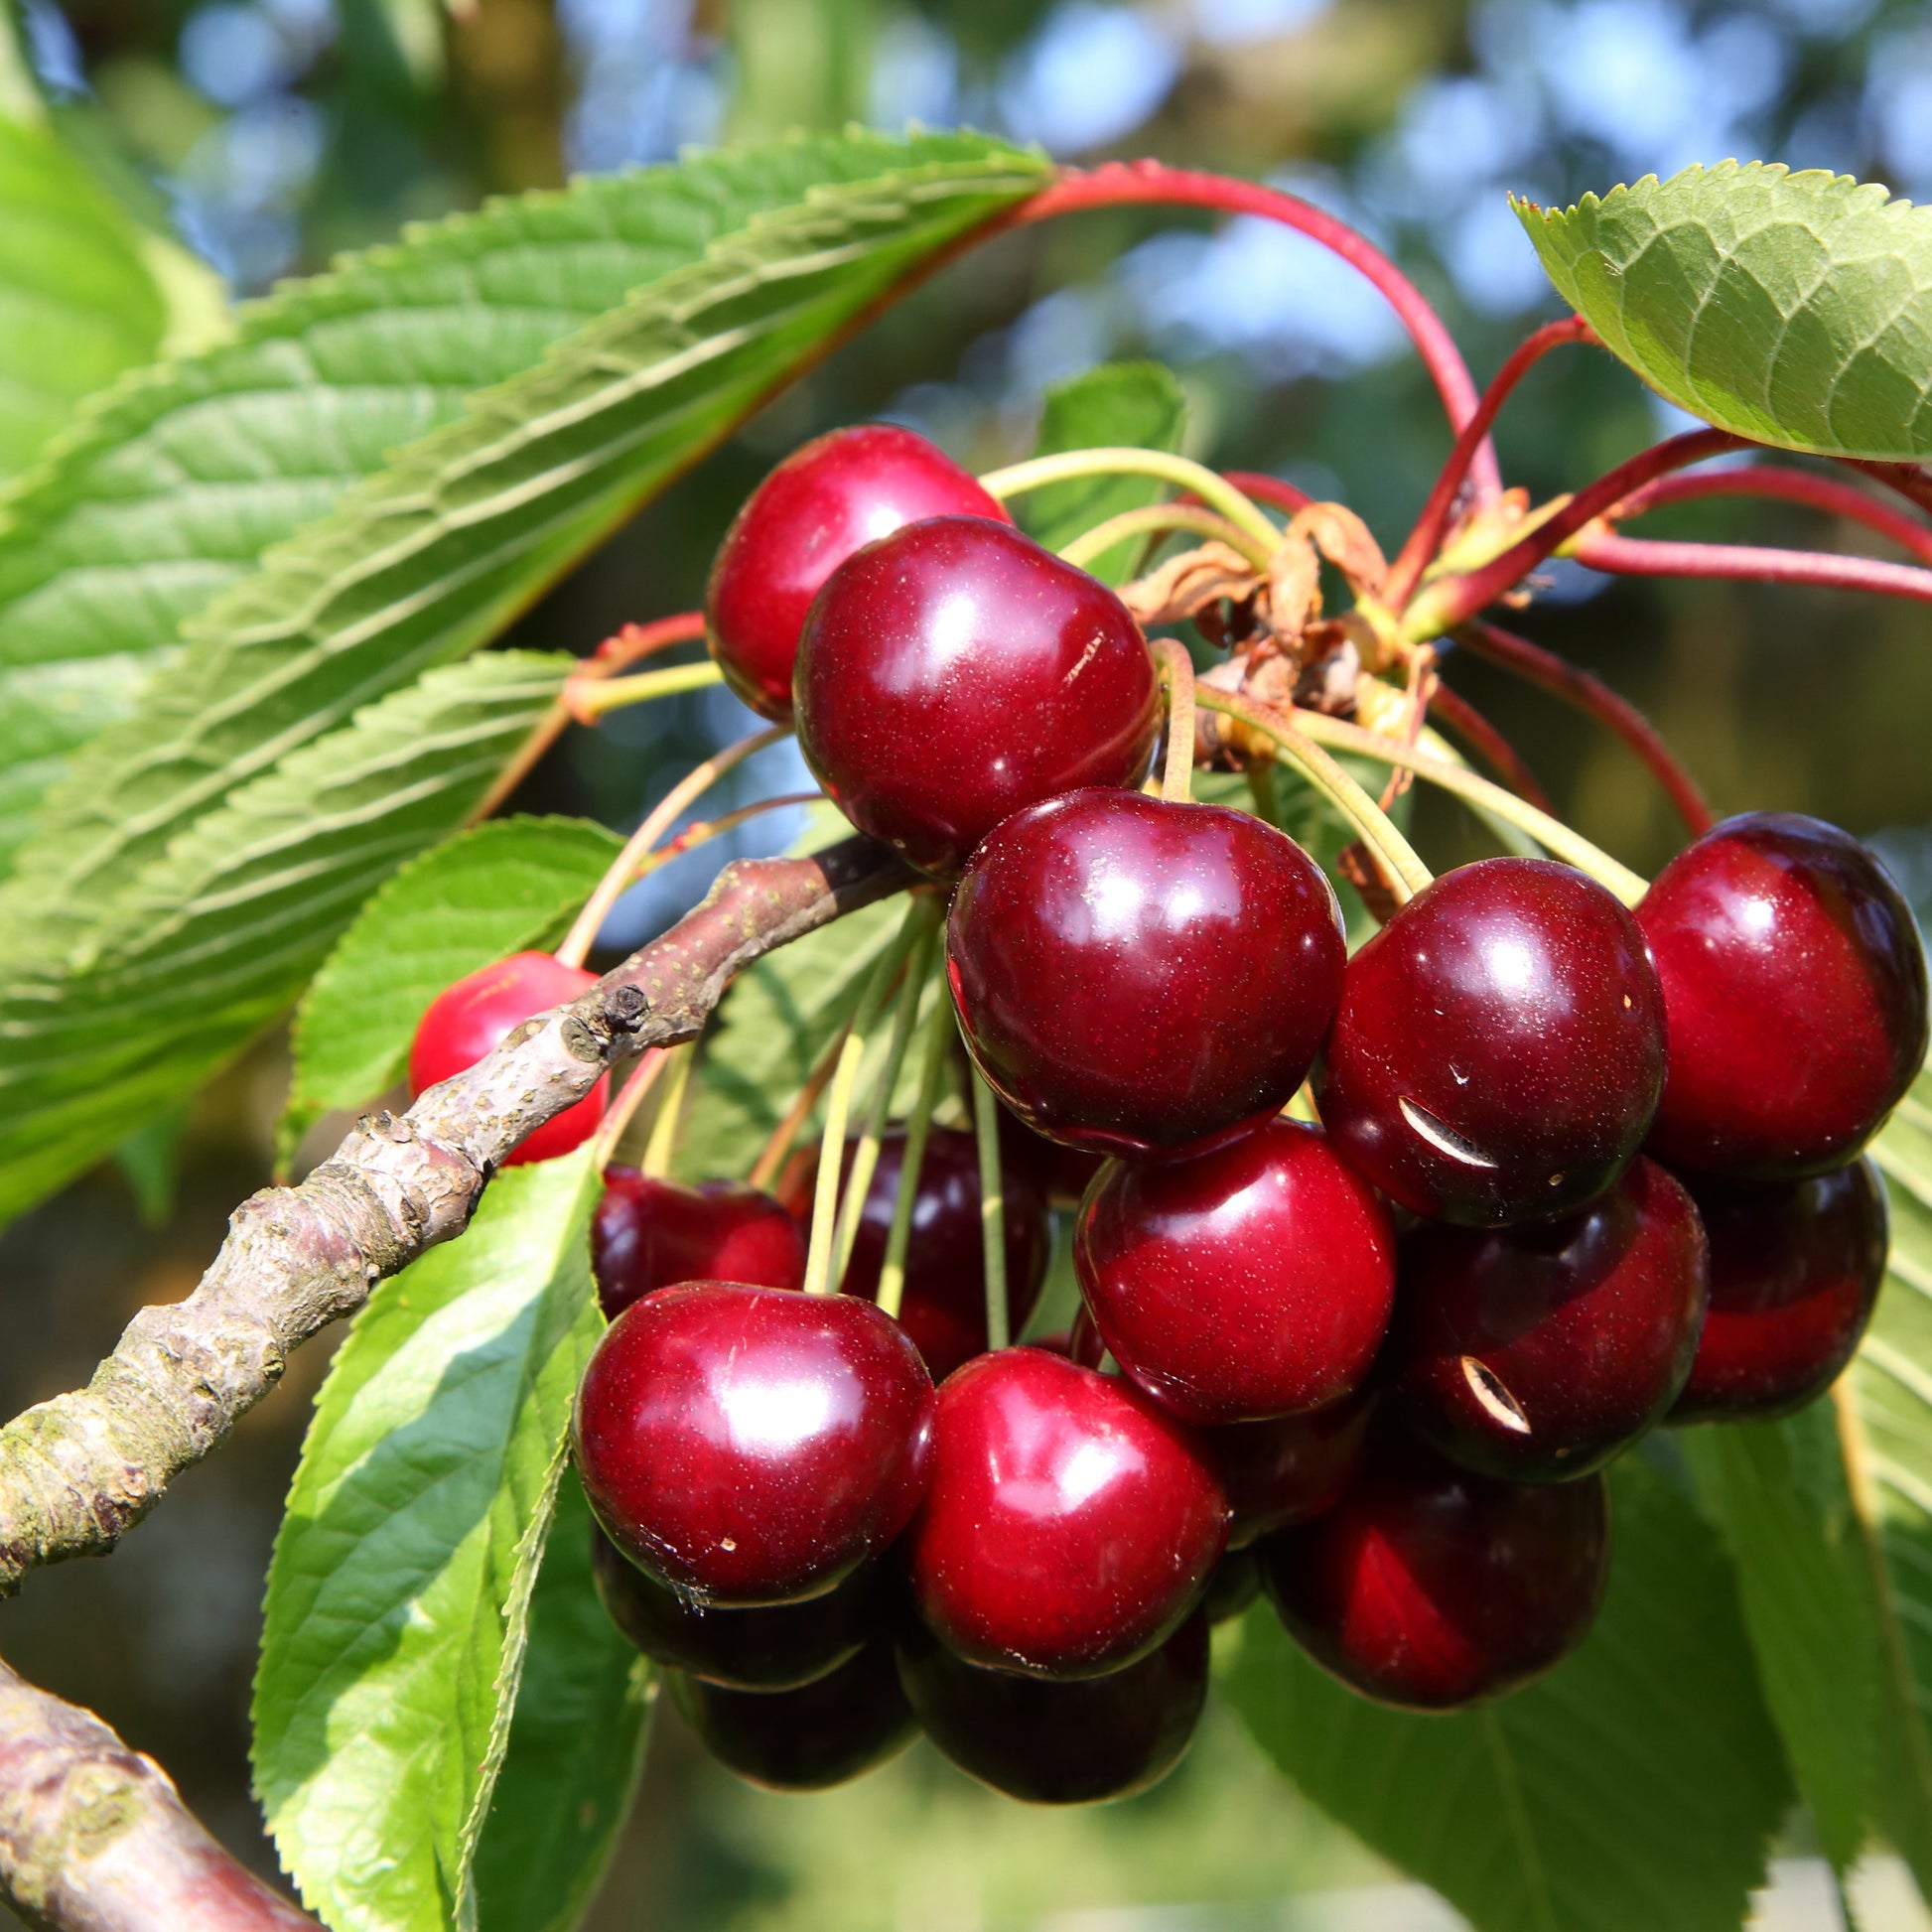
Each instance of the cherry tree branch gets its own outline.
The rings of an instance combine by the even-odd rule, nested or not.
[[[740,861],[725,867],[703,903],[571,1004],[528,1021],[481,1063],[424,1093],[404,1115],[366,1115],[333,1155],[297,1187],[264,1189],[237,1208],[221,1251],[186,1302],[141,1310],[85,1389],[42,1403],[0,1429],[0,1595],[11,1594],[31,1568],[78,1555],[105,1552],[157,1502],[174,1476],[207,1454],[280,1378],[290,1350],[362,1306],[375,1284],[466,1227],[490,1173],[525,1135],[586,1095],[611,1063],[641,1050],[695,1037],[736,972],[760,956],[912,881],[897,859],[870,840],[852,839],[806,859]]]

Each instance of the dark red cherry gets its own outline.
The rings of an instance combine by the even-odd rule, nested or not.
[[[547,952],[525,951],[510,956],[462,979],[436,997],[416,1029],[409,1056],[409,1083],[412,1097],[478,1063],[526,1019],[576,999],[596,982],[597,975],[562,964]],[[589,1095],[529,1134],[503,1161],[504,1167],[540,1162],[572,1152],[594,1134],[608,1106],[609,1076],[600,1079]]]
[[[814,603],[799,646],[794,685],[799,747],[815,777],[849,819],[928,873],[951,878],[989,831],[1020,809],[1076,787],[1135,784],[1146,769],[1160,721],[1154,657],[1130,615],[1111,591],[1009,526],[975,517],[944,516],[912,524],[856,553],[835,571]]]
[[[1760,813],[1725,820],[1674,859],[1653,884],[1636,913],[1656,962],[1667,1011],[1670,1070],[1649,1146],[1665,1162],[1746,1179],[1792,1178],[1841,1166],[1858,1153],[1897,1103],[1924,1061],[1928,1042],[1926,963],[1911,911],[1871,853],[1836,827],[1799,815]]]
[[[1371,1386],[1317,1411],[1202,1431],[1201,1440],[1220,1473],[1231,1511],[1230,1548],[1244,1547],[1273,1531],[1311,1520],[1340,1501],[1361,1467],[1379,1395]]]
[[[933,1401],[930,1380],[904,1332],[867,1302],[705,1281],[660,1290],[625,1311],[597,1344],[579,1393],[572,1428],[577,1467],[596,1517],[626,1556],[687,1595],[726,1605],[771,1604],[806,1598],[832,1588],[897,1537],[919,1499],[929,1455]]]
[[[791,715],[794,658],[809,605],[833,570],[857,549],[910,522],[951,513],[1008,521],[1005,508],[936,447],[907,429],[882,424],[840,429],[803,446],[777,467],[742,506],[714,560],[704,608],[709,648],[732,690],[756,712],[782,723]]]
[[[1431,1218],[1490,1226],[1552,1216],[1582,1206],[1609,1186],[1633,1158],[1654,1115],[1665,1067],[1662,997],[1635,919],[1606,890],[1567,867],[1541,860],[1499,857],[1448,872],[1401,908],[1350,960],[1338,1012],[1316,1085],[1320,1113],[1340,1157],[1407,1208]]]
[[[1417,1449],[1382,1459],[1333,1509],[1305,1526],[1280,1532],[1259,1546],[1263,1583],[1289,1631],[1313,1659],[1347,1686],[1378,1702],[1421,1711],[1450,1710],[1521,1686],[1556,1664],[1582,1641],[1592,1623],[1608,1573],[1607,1496],[1600,1473],[1561,1485],[1517,1485],[1467,1472]]]
[[[1171,1413],[1193,1425],[1234,1423],[1322,1408],[1350,1392],[1368,1372],[1388,1324],[1396,1282],[1394,1230],[1375,1191],[1336,1159],[1321,1130],[1280,1118],[1227,1147],[1194,1160],[1157,1165],[1114,1163],[1088,1192],[1077,1219],[1074,1255],[1079,1284],[1099,1333],[1125,1375]]]
[[[948,970],[963,1035],[987,1081],[1031,1128],[1068,1145],[1111,1154],[1173,1158],[1201,1153],[1253,1129],[1279,1112],[1307,1075],[1333,1014],[1346,956],[1336,897],[1319,868],[1286,836],[1248,813],[1097,788],[1053,799],[1013,816],[979,848],[960,883],[948,919]]]
[[[1038,1349],[1019,1347],[978,1357],[950,1376],[937,1397],[930,1484],[903,1546],[916,1605],[941,1642],[971,1663],[1042,1676],[1084,1678],[1123,1668],[1161,1643],[1184,1618],[1225,1542],[1227,1510],[1217,1479],[1200,1448],[1132,1387]]]
[[[1710,1242],[1711,1300],[1688,1382],[1669,1418],[1673,1423],[1773,1418],[1801,1408],[1823,1393],[1841,1372],[1862,1340],[1882,1282],[1889,1243],[1884,1185],[1868,1159],[1807,1179],[1755,1187],[1699,1176],[1688,1176]]]
[[[1258,1562],[1251,1547],[1228,1550],[1211,1574],[1201,1600],[1201,1614],[1210,1625],[1233,1620],[1245,1612],[1260,1592],[1260,1574]]]
[[[1065,1353],[1070,1360],[1084,1367],[1099,1369],[1106,1357],[1106,1347],[1083,1300],[1076,1308],[1068,1332]]]
[[[1104,1154],[1068,1147],[1034,1132],[1003,1106],[998,1110],[1003,1169],[1024,1174],[1051,1205],[1076,1207],[1086,1189],[1106,1162]]]
[[[613,1166],[605,1171],[605,1187],[591,1228],[593,1270],[605,1315],[612,1319],[633,1303],[660,1288],[707,1278],[778,1289],[802,1288],[806,1262],[805,1241],[794,1219],[777,1200],[756,1188],[726,1180],[707,1180],[694,1188],[645,1175],[632,1167]]]
[[[829,1591],[804,1601],[753,1608],[697,1605],[631,1563],[601,1530],[593,1529],[593,1574],[599,1596],[615,1624],[643,1654],[664,1665],[730,1688],[752,1691],[788,1690],[813,1681],[847,1661],[883,1626],[882,1584],[877,1568],[864,1569]]]
[[[942,1753],[973,1776],[1010,1797],[1033,1803],[1075,1804],[1121,1798],[1149,1789],[1167,1775],[1184,1755],[1205,1701],[1209,1652],[1206,1618],[1196,1613],[1149,1655],[1118,1671],[1093,1680],[1052,1682],[975,1667],[952,1654],[916,1625],[901,1635],[898,1652],[901,1683],[922,1726]]]
[[[715,1759],[750,1782],[778,1791],[813,1791],[843,1783],[889,1760],[909,1742],[918,1727],[900,1685],[892,1643],[881,1636],[834,1671],[798,1688],[772,1693],[730,1689],[674,1671],[668,1674],[672,1695],[682,1715]]]
[[[1416,1434],[1458,1463],[1494,1475],[1528,1481],[1563,1480],[1596,1468],[1665,1417],[1689,1374],[1706,1309],[1709,1275],[1704,1229],[1688,1192],[1658,1165],[1639,1157],[1614,1187],[1575,1216],[1495,1231],[1426,1225],[1401,1241],[1396,1316],[1383,1366],[1395,1402]]]
[[[913,1209],[899,1318],[937,1382],[987,1346],[986,1298],[977,1142],[971,1133],[937,1128],[928,1137]],[[1044,1200],[1030,1177],[1002,1159],[1003,1198],[1010,1333],[1018,1335],[1036,1305],[1050,1255],[1050,1232]],[[886,1133],[841,1292],[872,1300],[877,1294],[903,1165],[905,1133]],[[788,1190],[808,1220],[817,1163],[813,1160]]]

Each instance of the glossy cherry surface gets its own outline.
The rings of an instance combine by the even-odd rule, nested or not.
[[[418,1025],[409,1055],[409,1083],[412,1096],[477,1064],[519,1025],[538,1014],[575,999],[596,982],[595,974],[562,964],[547,952],[527,951],[509,956],[460,980],[437,997]],[[503,1160],[504,1167],[534,1163],[573,1152],[596,1132],[608,1105],[609,1081],[605,1075],[585,1098],[536,1129]]]
[[[1849,1361],[1866,1327],[1883,1279],[1888,1245],[1887,1210],[1883,1181],[1868,1159],[1806,1180],[1755,1186],[1687,1175],[1710,1241],[1711,1301],[1688,1381],[1669,1419],[1676,1422],[1773,1418],[1797,1410],[1824,1393]]]
[[[843,1783],[889,1760],[909,1742],[918,1727],[899,1682],[892,1644],[882,1636],[832,1672],[798,1688],[772,1693],[730,1689],[676,1672],[669,1673],[670,1690],[682,1716],[715,1758],[749,1782],[778,1791],[812,1791]]]
[[[1037,1133],[1093,1152],[1171,1158],[1202,1153],[1267,1121],[1294,1095],[1319,1049],[1341,988],[1345,951],[1337,899],[1319,868],[1285,835],[1251,815],[1218,807],[1159,801],[1131,791],[1087,790],[1040,803],[1003,823],[972,858],[954,897],[947,926],[948,972],[965,1038],[982,1072],[1007,1105]]]
[[[1414,1431],[1450,1458],[1479,1471],[1520,1480],[1562,1480],[1597,1467],[1665,1417],[1688,1377],[1705,1312],[1710,1275],[1703,1224],[1685,1188],[1655,1163],[1639,1158],[1614,1187],[1583,1211],[1553,1222],[1490,1231],[1426,1224],[1401,1243],[1396,1317],[1384,1363],[1392,1399]]]
[[[1655,881],[1636,912],[1655,959],[1668,1014],[1669,1073],[1650,1146],[1669,1163],[1747,1179],[1792,1178],[1840,1166],[1857,1154],[1905,1092],[1925,1058],[1928,1038],[1926,965],[1911,910],[1870,852],[1822,820],[1764,812],[1725,820],[1678,856]]]
[[[971,1133],[935,1128],[928,1137],[914,1202],[899,1317],[936,1382],[987,1346],[986,1302],[977,1142]],[[1037,1302],[1050,1254],[1050,1233],[1045,1202],[1030,1177],[1002,1159],[1010,1334],[1019,1333]],[[872,1300],[877,1294],[904,1160],[905,1133],[896,1130],[881,1137],[879,1159],[841,1292]],[[786,1191],[808,1217],[816,1170],[815,1160]]]
[[[936,1636],[956,1654],[986,1667],[1057,1677],[1093,1676],[1124,1667],[1162,1642],[1185,1616],[1225,1542],[1227,1508],[1216,1476],[1199,1447],[1130,1386],[1039,1349],[1020,1347],[981,1356],[953,1374],[938,1393],[929,1487],[903,1546],[916,1604]]]
[[[1559,1662],[1587,1634],[1600,1600],[1608,1569],[1607,1498],[1600,1474],[1557,1486],[1512,1484],[1473,1474],[1418,1449],[1388,1453],[1334,1508],[1306,1526],[1281,1532],[1259,1546],[1264,1585],[1290,1632],[1315,1661],[1349,1687],[1379,1702],[1422,1711],[1449,1710],[1519,1687]]]
[[[1322,1408],[1352,1391],[1367,1373],[1388,1325],[1396,1283],[1394,1230],[1374,1189],[1341,1164],[1320,1129],[1277,1119],[1229,1146],[1191,1161],[1158,1164],[1114,1163],[1088,1192],[1077,1219],[1074,1255],[1081,1290],[1100,1335],[1127,1377],[1179,1420],[1196,1424],[1234,1423]]]
[[[929,874],[953,877],[988,832],[1019,809],[1077,787],[1135,784],[1145,771],[1159,726],[1158,689],[1153,657],[1131,616],[1111,591],[1004,523],[951,515],[913,524],[856,553],[832,575],[812,607],[799,647],[794,688],[799,747],[814,775],[849,819]]]
[[[1666,1071],[1662,997],[1634,917],[1606,890],[1567,867],[1541,860],[1498,857],[1446,873],[1404,906],[1349,962],[1338,1013],[1316,1084],[1321,1116],[1342,1159],[1403,1205],[1430,1218],[1495,1226],[1553,1215],[1582,1206],[1613,1182],[1636,1153],[1654,1114]]]
[[[592,1224],[592,1258],[601,1304],[609,1319],[656,1289],[705,1278],[779,1289],[802,1288],[806,1262],[805,1241],[795,1220],[775,1198],[746,1184],[723,1180],[704,1181],[694,1188],[647,1176],[631,1167],[615,1166],[605,1170],[605,1187]]]
[[[572,1426],[577,1467],[595,1514],[624,1554],[685,1593],[721,1604],[768,1604],[810,1597],[834,1587],[895,1540],[918,1501],[929,1457],[933,1402],[930,1380],[904,1332],[867,1302],[711,1282],[662,1289],[624,1311],[598,1342],[581,1387]]]
[[[601,1530],[594,1529],[592,1563],[597,1592],[613,1622],[645,1655],[662,1664],[728,1688],[756,1691],[788,1690],[817,1679],[853,1656],[883,1626],[883,1587],[878,1570],[869,1566],[826,1593],[798,1602],[744,1609],[697,1604],[631,1563]]]
[[[902,1635],[898,1652],[901,1681],[922,1726],[940,1750],[968,1773],[1011,1797],[1034,1803],[1070,1804],[1121,1798],[1150,1788],[1170,1772],[1185,1753],[1205,1699],[1209,1650],[1205,1617],[1196,1613],[1148,1656],[1108,1676],[1076,1682],[1052,1682],[979,1668],[954,1656],[921,1629]]]
[[[794,658],[810,603],[835,568],[860,547],[913,521],[942,514],[962,514],[1006,521],[1009,513],[934,445],[903,427],[880,424],[840,429],[804,445],[771,472],[740,509],[714,561],[705,599],[707,642],[729,685],[753,710],[781,723],[791,715]]]
[[[1311,1520],[1338,1502],[1362,1467],[1379,1394],[1372,1386],[1312,1412],[1203,1431],[1200,1437],[1221,1476],[1231,1511],[1229,1547],[1240,1548],[1273,1531]]]

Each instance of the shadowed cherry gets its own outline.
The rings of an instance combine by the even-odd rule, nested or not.
[[[1345,953],[1338,903],[1321,870],[1291,840],[1252,815],[1212,806],[1160,801],[1136,792],[1089,790],[1053,799],[1011,817],[972,856],[948,917],[948,972],[964,1035],[980,1069],[1008,1106],[1037,1133],[1091,1152],[1168,1159],[1199,1154],[1266,1123],[1293,1097],[1320,1047],[1341,987]]]
[[[1160,720],[1154,658],[1132,617],[1111,591],[1004,523],[947,515],[911,525],[854,554],[828,580],[812,608],[799,646],[794,687],[799,747],[813,774],[854,825],[893,847],[920,871],[951,878],[991,830],[1020,809],[1076,787],[1135,784],[1146,770]]]
[[[867,1302],[706,1281],[660,1290],[625,1311],[598,1342],[580,1390],[572,1426],[576,1464],[594,1513],[623,1554],[687,1595],[726,1605],[769,1604],[807,1598],[832,1588],[897,1537],[918,1501],[929,1457],[933,1397],[929,1379],[906,1334]]]
[[[1426,1225],[1401,1243],[1396,1316],[1383,1364],[1392,1398],[1415,1433],[1456,1462],[1493,1475],[1529,1481],[1564,1480],[1600,1466],[1665,1417],[1689,1374],[1705,1312],[1710,1275],[1703,1227],[1687,1190],[1655,1163],[1639,1158],[1612,1189],[1580,1213],[1551,1223],[1489,1231]]]
[[[1076,1682],[1052,1682],[980,1668],[959,1659],[916,1625],[901,1635],[898,1652],[901,1681],[918,1720],[939,1750],[968,1773],[1012,1798],[1042,1804],[1088,1803],[1130,1796],[1158,1784],[1184,1755],[1205,1700],[1209,1649],[1205,1616],[1196,1613],[1148,1656],[1110,1675]]]
[[[1201,1600],[1201,1614],[1210,1625],[1233,1620],[1244,1613],[1260,1592],[1260,1572],[1258,1562],[1251,1546],[1229,1550],[1211,1573]]]
[[[669,1673],[670,1689],[679,1711],[713,1757],[747,1781],[776,1791],[814,1791],[845,1783],[897,1755],[913,1737],[918,1726],[900,1685],[891,1642],[881,1636],[835,1670],[799,1688],[771,1693],[730,1689],[676,1672]]]
[[[1644,1141],[1664,1082],[1663,1000],[1635,919],[1605,889],[1567,867],[1541,860],[1498,857],[1445,873],[1397,912],[1351,959],[1316,1089],[1321,1117],[1341,1158],[1408,1209],[1432,1218],[1485,1226],[1549,1217],[1584,1205],[1615,1181]]]
[[[1674,1423],[1775,1418],[1803,1407],[1824,1393],[1848,1363],[1865,1330],[1883,1280],[1888,1246],[1885,1188],[1873,1164],[1863,1159],[1842,1170],[1805,1179],[1756,1187],[1686,1175],[1708,1232],[1711,1262],[1711,1302],[1688,1381],[1669,1419]]]
[[[1395,1234],[1376,1192],[1337,1160],[1321,1130],[1279,1118],[1222,1150],[1189,1161],[1159,1164],[1113,1163],[1088,1192],[1077,1219],[1074,1255],[1081,1290],[1102,1340],[1128,1378],[1180,1421],[1201,1425],[1251,1421],[1324,1407],[1349,1393],[1367,1373],[1387,1328],[1395,1288]]]
[[[950,512],[1007,522],[1009,513],[969,476],[927,440],[902,427],[878,423],[836,430],[801,447],[770,473],[741,507],[714,560],[705,598],[707,643],[728,684],[743,701],[766,718],[783,723],[791,716],[794,658],[810,603],[834,569],[856,550],[910,522]]]
[[[727,1180],[707,1180],[694,1188],[644,1174],[632,1168],[615,1165],[605,1171],[605,1187],[591,1228],[593,1270],[604,1311],[609,1319],[653,1291],[688,1281],[711,1279],[778,1289],[801,1289],[806,1265],[805,1241],[795,1220],[778,1201],[755,1187]]]
[[[1273,1531],[1311,1520],[1340,1501],[1362,1466],[1379,1393],[1372,1385],[1320,1410],[1201,1431],[1200,1440],[1218,1469],[1231,1510],[1229,1547],[1245,1547]]]
[[[1665,1162],[1743,1179],[1793,1178],[1841,1166],[1858,1153],[1904,1094],[1925,1059],[1928,1041],[1926,965],[1912,912],[1873,856],[1849,835],[1822,821],[1791,814],[1758,813],[1725,820],[1670,862],[1636,911],[1663,985],[1669,1040],[1669,1073],[1649,1147]]]
[[[1225,1543],[1227,1511],[1217,1478],[1200,1447],[1130,1386],[1039,1349],[1019,1347],[977,1357],[947,1379],[936,1402],[930,1481],[903,1547],[916,1605],[940,1641],[972,1664],[1049,1677],[1089,1677],[1120,1669],[1159,1645],[1185,1616]]]
[[[1600,1474],[1558,1485],[1515,1485],[1462,1470],[1422,1450],[1404,1446],[1385,1449],[1336,1507],[1303,1527],[1282,1531],[1258,1546],[1264,1585],[1290,1633],[1316,1662],[1350,1688],[1378,1702],[1419,1711],[1449,1711],[1522,1686],[1556,1664],[1585,1638],[1599,1606],[1608,1569],[1607,1496]]]
[[[509,956],[455,983],[436,998],[417,1027],[409,1054],[409,1084],[412,1097],[478,1063],[524,1021],[579,997],[598,980],[595,974],[563,964],[546,952],[526,951]],[[608,1074],[584,1098],[533,1131],[502,1162],[503,1167],[531,1164],[568,1154],[591,1138],[604,1117],[609,1097]]]
[[[1034,1132],[1002,1104],[998,1112],[1003,1169],[1023,1174],[1051,1205],[1075,1208],[1107,1158],[1102,1154],[1064,1146]]]

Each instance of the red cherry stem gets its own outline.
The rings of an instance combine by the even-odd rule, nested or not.
[[[1311,495],[1284,480],[1266,474],[1240,470],[1222,472],[1225,480],[1252,499],[1291,515],[1311,506],[1315,500]]]
[[[1597,678],[1549,651],[1483,619],[1456,626],[1454,638],[1473,653],[1541,688],[1604,727],[1623,742],[1654,774],[1694,837],[1702,835],[1716,820],[1693,776],[1681,765],[1660,733],[1638,709]]]
[[[1663,477],[1637,489],[1606,513],[1606,519],[1620,524],[1673,504],[1715,497],[1746,495],[1796,503],[1861,524],[1907,551],[1921,563],[1932,565],[1932,526],[1880,502],[1855,484],[1805,471],[1769,465],[1752,466]]]
[[[989,1352],[1006,1348],[1010,1342],[1004,1226],[1003,1183],[997,1099],[975,1064],[971,1074],[974,1121],[980,1173],[983,1262],[985,1282],[987,1344]]]
[[[1464,698],[1438,679],[1430,695],[1428,707],[1515,792],[1543,811],[1553,810],[1552,801],[1515,749],[1496,727]]]
[[[1195,678],[1191,659],[1185,647],[1177,639],[1163,637],[1151,641],[1169,697],[1168,735],[1162,784],[1162,799],[1184,803],[1190,800],[1195,742]]]
[[[599,1127],[592,1151],[592,1165],[601,1171],[614,1158],[627,1128],[643,1100],[651,1093],[671,1059],[680,1048],[648,1048],[618,1092]]]
[[[942,982],[926,1021],[920,1055],[919,1081],[913,1108],[906,1120],[906,1139],[890,1229],[883,1260],[877,1302],[882,1311],[897,1319],[901,1307],[911,1222],[934,1111],[940,1095],[955,1027],[951,998]]]
[[[1870,558],[1755,546],[1630,538],[1594,529],[1579,535],[1568,547],[1568,554],[1588,567],[1613,574],[1699,578],[1800,584],[1869,592],[1915,601],[1932,602],[1932,570]]]

